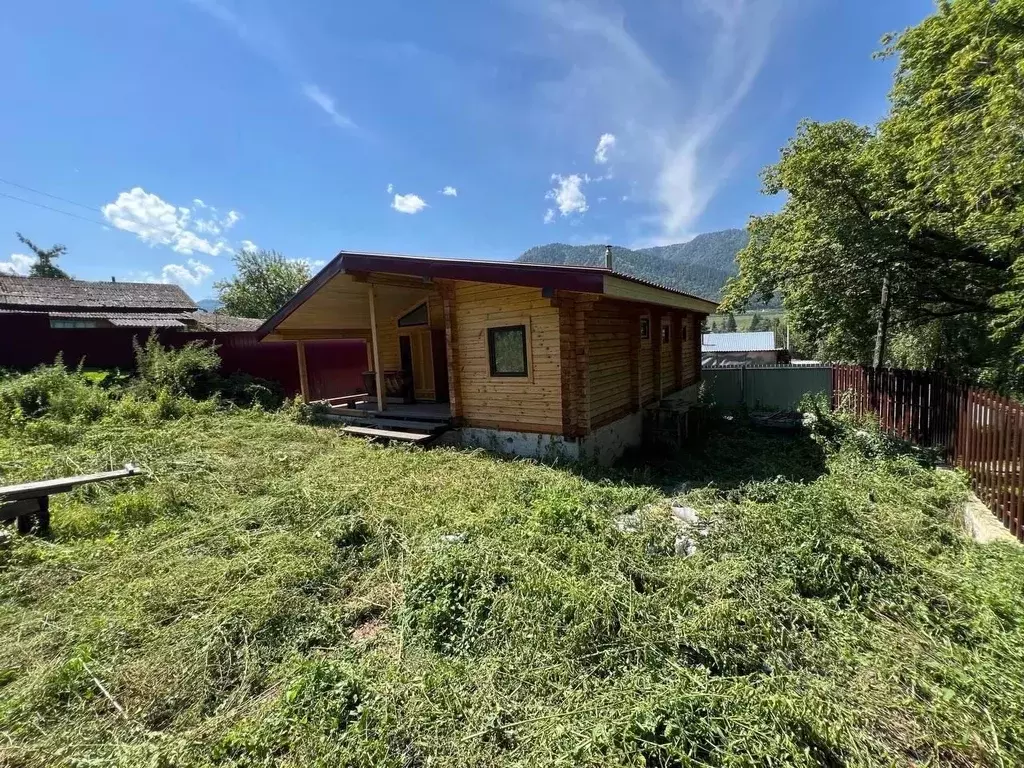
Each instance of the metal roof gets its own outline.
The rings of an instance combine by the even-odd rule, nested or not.
[[[52,278],[40,278],[0,275],[0,307],[42,310],[48,309],[57,310],[99,310],[104,309],[142,312],[153,311],[193,311],[198,307],[179,286],[171,284],[86,281]]]
[[[778,349],[774,332],[744,332],[704,334],[702,338],[702,353],[772,351]]]

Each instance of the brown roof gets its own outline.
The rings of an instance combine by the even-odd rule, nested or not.
[[[238,317],[214,312],[200,311],[187,316],[189,321],[211,332],[254,332],[264,323],[262,319]]]
[[[47,278],[37,278],[0,275],[0,307],[9,309],[60,310],[91,309],[119,310],[140,312],[153,311],[194,311],[198,307],[179,286],[171,284],[98,282]]]
[[[715,302],[649,281],[601,267],[534,264],[511,262],[451,259],[368,253],[355,253],[342,251],[302,288],[291,300],[259,328],[260,338],[268,334],[312,295],[338,274],[375,272],[414,276],[432,279],[438,278],[600,294],[605,293],[605,278],[610,277],[647,286],[688,298],[707,305],[707,313],[713,312],[716,306]]]

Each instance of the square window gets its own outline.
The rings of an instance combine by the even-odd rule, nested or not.
[[[645,340],[650,339],[650,317],[641,317],[640,322],[640,339]]]
[[[528,377],[526,326],[522,325],[490,328],[487,332],[488,336],[488,349],[490,368],[490,376],[495,377]]]
[[[669,342],[671,338],[671,326],[666,324],[662,326],[662,338],[661,336],[663,342]]]

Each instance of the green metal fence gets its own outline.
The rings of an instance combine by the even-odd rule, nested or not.
[[[752,410],[794,410],[803,396],[809,394],[824,394],[830,397],[832,390],[832,366],[810,366],[772,365],[768,366],[747,366],[703,369],[702,374],[712,401],[717,405],[728,408],[743,405]]]

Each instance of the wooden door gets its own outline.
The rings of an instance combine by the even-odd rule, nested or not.
[[[434,368],[430,330],[425,328],[405,329],[400,335],[400,350],[402,358],[402,366],[406,369],[406,350],[408,350],[409,364],[413,378],[414,397],[418,400],[435,400]]]

